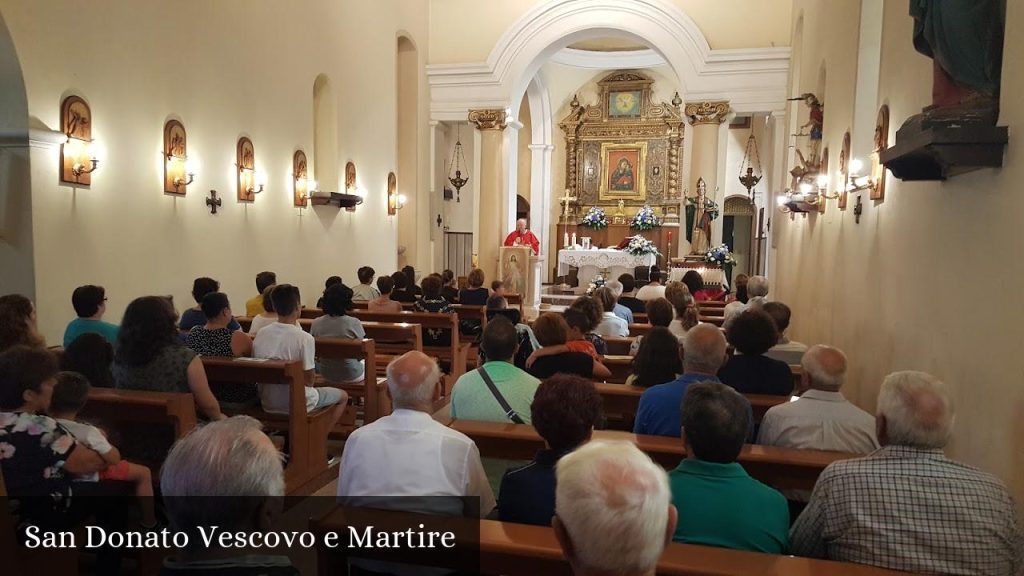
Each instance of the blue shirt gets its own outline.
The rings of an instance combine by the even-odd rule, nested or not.
[[[720,382],[716,376],[696,373],[687,373],[671,382],[654,386],[646,390],[641,396],[634,425],[633,432],[637,434],[657,435],[677,438],[681,437],[681,408],[683,399],[690,384],[706,381]],[[748,422],[753,422],[752,409],[747,401]]]
[[[631,324],[634,323],[634,318],[632,310],[616,302],[613,312],[616,316],[622,319]]]
[[[76,339],[81,335],[87,333],[98,333],[114,346],[116,344],[119,327],[117,325],[102,321],[85,318],[77,318],[69,323],[64,334],[63,345],[66,348]]]
[[[555,466],[557,462],[566,452],[556,452],[550,449],[538,451],[533,461],[522,467],[508,469],[503,476],[499,491],[497,505],[500,521],[545,526],[550,526],[555,509],[555,499],[556,485]]]

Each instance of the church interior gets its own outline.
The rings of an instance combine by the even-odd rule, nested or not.
[[[1014,127],[1024,119],[1024,34],[1024,2],[995,0],[209,0],[204,2],[0,0],[0,324],[0,446],[1,484],[10,498],[47,491],[22,481],[13,436],[19,414],[63,422],[23,381],[30,349],[47,349],[67,374],[72,320],[110,324],[106,385],[92,381],[82,416],[116,443],[136,444],[157,426],[169,434],[158,458],[145,446],[120,452],[148,475],[135,488],[151,503],[184,481],[167,470],[203,429],[205,450],[214,450],[213,423],[253,415],[282,454],[282,493],[292,496],[470,496],[409,487],[373,495],[358,488],[410,471],[356,452],[356,436],[382,460],[397,451],[366,433],[406,412],[401,371],[441,374],[429,413],[482,457],[492,511],[475,535],[480,564],[467,573],[864,574],[915,573],[1024,574],[1019,517],[1024,499],[1024,389],[1021,370],[1008,360],[1024,335],[1022,310],[994,317],[993,292],[1024,282],[1024,264],[1014,264],[1024,158]],[[696,453],[684,428],[695,393],[672,398],[672,439],[640,433],[649,389],[635,384],[655,358],[656,299],[669,301],[670,383],[700,352],[685,349],[707,323],[732,356],[747,356],[738,327],[770,316],[771,347],[805,342],[789,363],[794,384],[772,399],[704,370],[741,393],[754,419],[738,461],[755,479],[781,491],[791,505],[780,551],[748,547],[741,557],[708,539],[680,537],[684,527],[700,532],[676,492],[677,462]],[[841,554],[851,535],[833,527],[809,529],[828,482],[842,482],[842,459],[870,452],[829,445],[762,454],[766,415],[817,382],[835,351],[842,357],[842,401],[869,417],[874,448],[897,445],[889,387],[910,406],[915,394],[935,393],[951,431],[937,452],[987,479],[965,506],[1001,510],[1012,518],[999,530],[933,506],[879,531],[892,541]],[[510,460],[523,465],[551,444],[536,413],[545,387],[565,371],[542,375],[531,368],[565,353],[584,364],[589,394],[600,394],[604,413],[586,439],[626,442],[670,473],[676,541],[654,551],[656,564],[601,571],[595,556],[580,555],[582,533],[553,492],[574,468],[548,464],[556,523],[534,534],[500,516]],[[487,380],[488,332],[507,308],[532,386],[528,397]],[[156,295],[175,314],[174,347],[187,355],[174,384],[153,383],[166,374],[128,360],[132,354],[165,357],[140,300]],[[968,527],[951,538],[979,551],[944,563],[941,543],[922,559],[910,553],[915,517]],[[104,573],[102,553],[43,558],[26,548],[13,551],[27,573],[37,562],[54,561],[56,573]],[[206,331],[223,330],[229,358],[197,350],[183,321],[190,313]],[[186,573],[182,565],[129,556],[122,573]],[[240,410],[220,395],[227,386],[247,386],[263,405]],[[297,327],[294,348],[255,335],[263,321],[277,329]],[[358,379],[328,384],[331,366],[358,370]],[[23,526],[14,514],[0,539],[15,546]],[[810,530],[826,534],[815,554],[797,544]],[[301,573],[331,573],[322,561],[295,560]],[[91,312],[80,310],[81,287],[99,289]],[[283,391],[283,408],[271,411],[268,381]],[[469,415],[488,401],[498,420]],[[592,325],[579,328],[570,313],[588,317],[597,301]],[[353,521],[325,515],[317,529]],[[784,324],[772,313],[771,302],[784,303]],[[161,524],[176,509],[156,503]],[[177,495],[232,495],[193,488]],[[322,317],[352,332],[327,332]],[[817,436],[842,435],[827,421]]]

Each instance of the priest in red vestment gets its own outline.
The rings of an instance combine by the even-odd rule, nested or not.
[[[504,246],[527,246],[531,247],[535,255],[539,254],[539,240],[531,231],[527,229],[527,221],[524,219],[518,219],[516,225],[516,230],[512,231],[506,238],[504,242]]]

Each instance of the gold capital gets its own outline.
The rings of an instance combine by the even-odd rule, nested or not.
[[[713,124],[722,124],[730,111],[729,103],[724,101],[715,102],[707,101],[695,103],[689,103],[685,106],[684,113],[692,125]]]
[[[506,113],[504,109],[477,109],[469,111],[468,118],[469,122],[475,124],[477,129],[482,130],[503,130],[506,126]]]

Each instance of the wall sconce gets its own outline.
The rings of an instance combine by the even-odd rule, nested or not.
[[[188,185],[192,183],[198,168],[198,163],[195,157],[188,157],[187,152],[186,132],[181,122],[172,119],[165,122],[164,135],[164,144],[163,153],[165,158],[164,173],[164,192],[169,194],[184,195]]]
[[[781,213],[805,213],[815,210],[822,212],[826,200],[839,199],[840,193],[827,193],[830,180],[826,174],[819,174],[809,181],[805,179],[799,183],[796,191],[787,190],[777,196],[777,203]]]
[[[308,179],[307,158],[301,149],[295,152],[293,156],[293,205],[296,207],[306,207],[311,193],[316,190],[316,182]]]
[[[397,210],[401,210],[407,202],[407,196],[404,194],[397,194]]]
[[[858,158],[853,158],[849,164],[849,171],[845,185],[846,192],[861,192],[865,190],[870,190],[873,196],[877,188],[877,183],[871,175],[862,175],[861,173],[864,169],[864,162]]]
[[[357,188],[356,181],[356,168],[353,162],[349,161],[345,167],[345,194],[351,197],[358,197],[353,199],[351,205],[346,205],[344,210],[351,212],[356,212],[356,205],[361,204],[364,198],[364,194]]]
[[[98,144],[92,140],[91,129],[92,124],[91,110],[86,102],[80,97],[72,95],[64,99],[61,106],[61,131],[66,137],[66,141],[61,147],[61,160],[60,181],[88,186],[92,183],[90,174],[98,168],[100,154]]]
[[[251,202],[255,200],[255,195],[263,191],[266,183],[266,174],[262,172],[257,172],[255,168],[254,153],[254,148],[250,138],[242,136],[237,142],[237,157],[236,164],[238,172],[237,193],[239,201]]]

